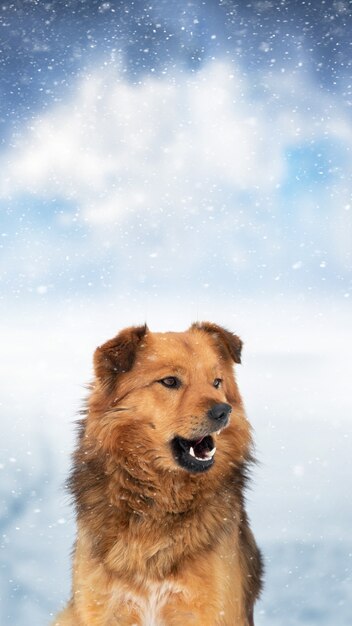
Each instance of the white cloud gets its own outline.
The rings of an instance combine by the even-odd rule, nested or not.
[[[228,62],[212,62],[196,73],[177,72],[172,76],[148,76],[139,84],[131,84],[115,66],[97,69],[79,83],[70,100],[39,117],[3,158],[1,197],[14,199],[33,194],[34,198],[68,200],[73,208],[55,217],[63,229],[83,223],[93,227],[87,240],[75,241],[74,263],[79,268],[80,258],[97,259],[128,243],[128,252],[117,263],[117,274],[138,276],[143,283],[144,272],[159,278],[177,264],[178,275],[191,278],[193,269],[203,284],[209,282],[209,268],[214,267],[248,275],[250,271],[262,281],[261,269],[272,265],[272,272],[279,276],[299,260],[313,267],[319,252],[343,269],[349,259],[350,213],[344,209],[348,200],[343,176],[334,175],[311,190],[309,178],[298,186],[286,154],[294,147],[318,146],[320,141],[328,146],[328,155],[333,167],[335,153],[341,145],[344,152],[342,168],[348,172],[350,166],[348,150],[352,145],[352,131],[338,100],[326,92],[318,92],[304,74],[291,73],[248,76]],[[25,261],[14,247],[13,268],[20,264],[24,275],[32,268],[40,284],[44,284],[49,258],[53,268],[62,266],[63,255],[70,254],[70,236],[55,248],[49,230],[41,243],[43,249],[41,273],[36,249],[26,244]],[[142,213],[152,234],[140,243],[143,232],[124,234],[120,226],[125,217],[139,229],[143,229]],[[285,221],[285,210],[292,213],[295,233],[291,239]],[[151,254],[157,250],[160,262],[154,265]],[[291,189],[281,192],[289,180]],[[185,252],[185,260],[180,252],[180,241]],[[17,243],[23,249],[23,238]]]
[[[71,101],[56,107],[35,122],[28,133],[7,156],[11,163],[6,167],[2,195],[12,195],[25,191],[47,196],[59,196],[74,200],[83,217],[94,223],[113,222],[125,212],[142,208],[179,207],[197,205],[214,186],[230,187],[238,192],[247,191],[269,193],[281,182],[286,173],[285,149],[302,135],[312,135],[311,125],[307,124],[303,110],[290,114],[289,107],[276,109],[268,97],[253,94],[252,82],[228,63],[211,63],[195,75],[183,73],[170,78],[147,78],[141,85],[130,84],[112,69],[97,70],[79,84]],[[278,92],[287,99],[291,92],[297,100],[297,85],[271,77],[270,93]],[[346,136],[345,124],[340,120],[329,132]],[[313,107],[322,108],[316,100]]]

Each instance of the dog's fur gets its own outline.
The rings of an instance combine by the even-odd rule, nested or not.
[[[84,418],[80,424],[80,435],[69,486],[76,502],[78,530],[74,553],[72,598],[66,609],[59,614],[53,624],[65,626],[253,626],[253,606],[260,592],[262,572],[261,557],[248,523],[243,493],[247,478],[247,469],[251,461],[251,431],[233,373],[233,362],[240,363],[242,341],[236,336],[213,323],[196,323],[184,333],[151,333],[146,326],[128,328],[97,349],[94,356],[95,375]],[[181,466],[172,442],[191,440],[197,445],[208,434],[217,449],[214,459],[201,464],[204,459],[195,461],[197,468]],[[232,412],[229,420],[221,413],[221,434],[215,434],[217,429],[211,411],[214,406],[227,406]],[[187,452],[187,462],[194,463]],[[177,387],[169,388],[176,379]]]

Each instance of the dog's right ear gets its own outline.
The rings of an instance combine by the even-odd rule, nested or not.
[[[148,330],[146,323],[145,325],[137,327],[130,327],[122,331],[115,337],[96,349],[94,355],[94,366],[96,377],[102,382],[106,384],[108,388],[114,384],[117,377],[121,373],[129,371],[133,366],[137,351],[142,341]]]
[[[197,329],[208,333],[213,339],[225,358],[231,357],[234,362],[241,363],[241,355],[243,343],[239,337],[226,329],[211,322],[196,322],[191,327],[191,329]]]

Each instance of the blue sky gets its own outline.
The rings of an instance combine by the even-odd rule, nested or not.
[[[16,9],[9,3],[2,3],[2,133],[0,202],[4,213],[2,241],[7,299],[40,295],[49,299],[129,290],[165,293],[211,289],[225,293],[229,287],[236,292],[330,294],[347,298],[350,293],[352,231],[351,222],[351,40],[351,5],[346,2],[305,3],[285,2],[226,3],[222,2],[133,3],[83,2],[23,3]]]

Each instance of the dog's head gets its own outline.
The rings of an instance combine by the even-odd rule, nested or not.
[[[168,471],[183,470],[194,474],[208,470],[223,472],[246,456],[250,442],[250,429],[244,413],[241,399],[234,376],[233,365],[241,361],[242,342],[237,336],[215,324],[206,322],[193,324],[188,331],[179,333],[151,333],[146,326],[132,327],[124,330],[96,350],[94,357],[96,379],[93,387],[88,418],[88,436],[92,437],[111,455],[117,455],[128,465],[138,464]]]

